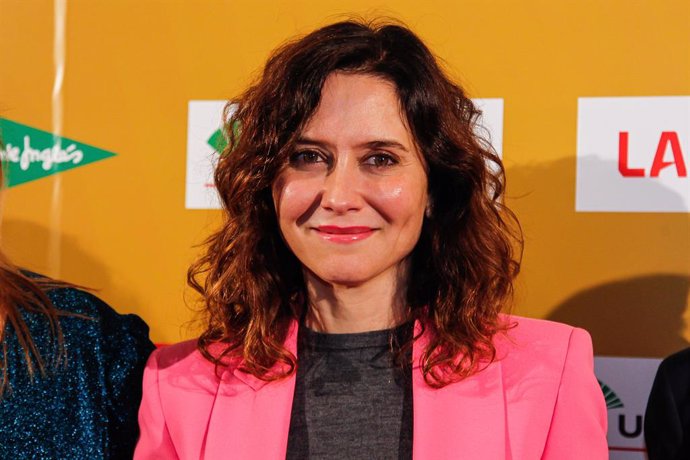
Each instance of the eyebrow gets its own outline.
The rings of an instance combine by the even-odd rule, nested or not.
[[[409,150],[403,145],[397,141],[386,139],[378,139],[376,140],[368,141],[358,145],[359,148],[364,147],[373,149],[380,148],[396,148],[406,152]],[[322,147],[331,147],[332,145],[326,141],[304,137],[299,137],[296,142],[298,144],[314,145]]]

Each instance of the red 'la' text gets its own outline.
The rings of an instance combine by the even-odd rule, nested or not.
[[[661,171],[670,166],[675,166],[675,171],[678,177],[687,177],[687,170],[677,132],[673,131],[666,131],[662,132],[648,174],[646,169],[641,167],[632,167],[629,164],[629,132],[619,132],[619,139],[618,170],[623,177],[658,177]],[[665,159],[669,156],[667,153],[670,149],[670,160]]]

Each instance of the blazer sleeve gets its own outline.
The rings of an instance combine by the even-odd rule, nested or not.
[[[585,330],[574,328],[571,333],[562,373],[555,406],[544,452],[542,458],[550,460],[609,459],[607,442],[607,415],[606,406],[602,391],[593,372],[593,354],[591,338]]]
[[[160,398],[159,379],[159,370],[158,359],[160,350],[156,350],[150,355],[144,371],[143,384],[143,394],[138,416],[140,435],[134,454],[134,460],[164,459],[166,460],[179,458],[172,441],[167,425]]]

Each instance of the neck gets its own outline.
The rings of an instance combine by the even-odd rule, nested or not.
[[[407,321],[408,313],[406,305],[404,283],[400,281],[403,277],[393,271],[366,282],[356,285],[347,285],[331,284],[320,279],[312,273],[305,273],[309,302],[306,318],[306,326],[318,332],[335,333],[349,333],[364,332],[392,328]]]

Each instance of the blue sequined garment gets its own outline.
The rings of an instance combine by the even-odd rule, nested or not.
[[[7,366],[10,388],[0,401],[0,459],[110,459],[131,458],[138,435],[137,414],[141,396],[141,379],[147,357],[154,348],[148,337],[148,326],[136,315],[120,315],[93,295],[72,288],[61,288],[49,292],[49,296],[58,310],[87,316],[93,319],[86,319],[74,316],[60,316],[67,359],[66,365],[48,368],[46,375],[42,376],[37,372],[32,382],[28,375],[23,351],[12,328],[6,325],[3,336],[8,350]],[[42,314],[21,311],[32,337],[46,363],[50,363],[56,353],[48,322]]]

